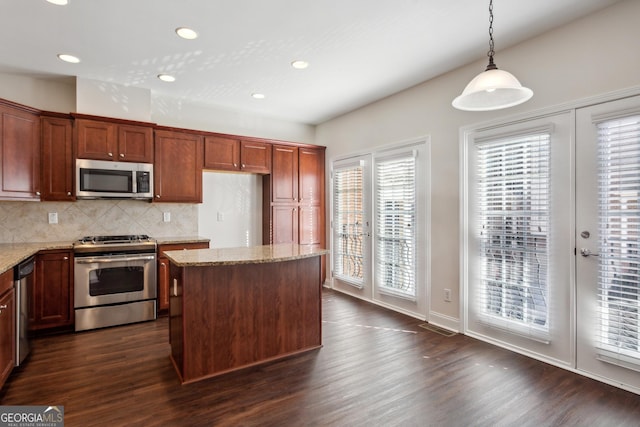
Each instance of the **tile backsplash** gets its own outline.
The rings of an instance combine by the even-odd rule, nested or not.
[[[198,235],[198,204],[154,203],[129,200],[82,200],[74,202],[0,202],[0,243],[72,241],[87,235],[140,234],[147,234],[153,237],[182,236]],[[49,213],[57,213],[58,224],[49,224]],[[170,222],[164,222],[164,215],[169,212]]]

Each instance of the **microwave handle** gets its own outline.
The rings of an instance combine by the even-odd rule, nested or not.
[[[122,255],[120,256],[104,256],[81,258],[75,257],[76,263],[81,264],[101,263],[118,262],[139,261],[154,260],[156,255],[133,255],[135,256],[127,255]]]

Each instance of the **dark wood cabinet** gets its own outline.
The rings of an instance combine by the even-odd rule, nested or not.
[[[272,174],[263,180],[263,244],[292,243],[325,247],[325,183],[325,152],[323,147],[315,148],[275,145],[272,149]],[[323,283],[325,275],[325,257],[321,257],[323,261],[322,276]]]
[[[218,136],[205,136],[204,143],[204,169],[228,171],[237,171],[262,174],[268,174],[271,170],[271,144],[257,141],[247,141],[233,138]]]
[[[75,122],[77,145],[76,157],[81,158],[99,160],[132,162],[153,163],[154,156],[153,143],[153,128],[150,126],[123,124],[112,122],[88,119],[77,118]]]
[[[16,331],[15,324],[16,318],[15,295],[13,285],[13,270],[8,270],[0,275],[0,389],[11,373],[15,364],[16,342]]]
[[[41,201],[72,201],[76,199],[73,191],[74,184],[73,145],[73,125],[71,119],[45,116],[41,118],[41,191]]]
[[[161,202],[202,203],[202,176],[203,154],[203,139],[200,135],[183,132],[164,130],[157,130],[155,136],[154,190],[154,201]]]
[[[271,190],[272,192],[271,203],[297,203],[298,195],[298,147],[274,145],[272,148],[272,158]]]
[[[158,265],[157,272],[157,279],[158,311],[166,311],[169,307],[169,295],[170,279],[169,262],[165,255],[164,257],[164,252],[177,250],[200,249],[204,249],[209,248],[209,242],[190,242],[188,243],[180,243],[164,244],[158,245],[158,257],[157,261]]]
[[[19,200],[38,199],[40,195],[40,120],[38,111],[7,102],[0,102],[0,199],[9,200]]]
[[[37,330],[68,326],[74,324],[73,299],[73,254],[71,250],[48,250],[39,252],[36,256],[35,278],[31,295],[29,330]]]

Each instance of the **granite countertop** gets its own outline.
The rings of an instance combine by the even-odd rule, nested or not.
[[[270,245],[247,247],[210,249],[198,249],[182,251],[168,251],[164,254],[175,264],[182,267],[228,265],[267,263],[300,259],[329,254],[328,250],[305,245],[289,244],[279,244],[277,245]]]
[[[9,270],[19,263],[34,255],[41,250],[66,249],[72,249],[73,242],[69,241],[67,242],[44,242],[22,243],[10,243],[0,244],[0,273],[3,273]]]
[[[205,243],[210,242],[210,239],[199,236],[174,236],[156,237],[152,236],[156,241],[158,245],[165,244],[188,243]]]
[[[16,265],[21,262],[43,250],[66,249],[72,249],[74,241],[46,242],[12,243],[0,243],[0,274],[12,269]],[[186,243],[209,242],[210,239],[197,236],[174,236],[170,237],[159,237],[155,238],[158,245],[162,244],[181,243]]]

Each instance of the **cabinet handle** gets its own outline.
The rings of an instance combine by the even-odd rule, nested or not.
[[[41,195],[40,191],[36,191],[35,193],[38,197],[39,196]]]
[[[238,166],[237,163],[233,163],[233,166],[236,167]]]
[[[3,310],[7,308],[7,304],[3,304],[5,305],[0,305],[0,310]]]
[[[109,152],[108,155],[109,157],[113,157],[113,153],[111,152]]]
[[[242,164],[241,167],[244,168],[247,166],[244,164]]]
[[[173,281],[173,296],[177,296],[177,279],[174,278]]]
[[[63,260],[67,260],[70,258],[68,256],[64,256],[63,259]]]
[[[125,157],[125,154],[124,153],[120,153],[120,157],[123,158]]]
[[[67,191],[67,195],[70,196],[73,194],[69,191],[68,193]]]
[[[158,200],[160,197],[160,195],[158,194],[155,196]]]

